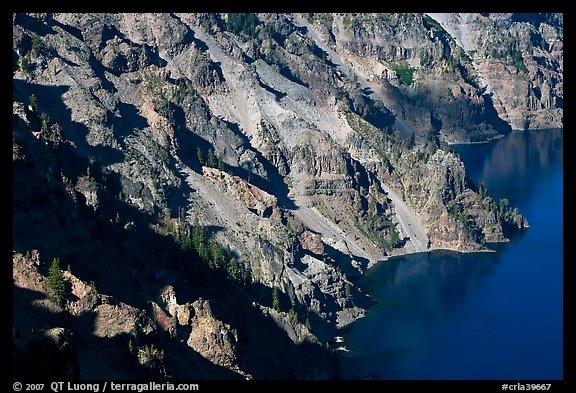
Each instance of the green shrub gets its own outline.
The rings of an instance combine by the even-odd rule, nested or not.
[[[402,83],[408,86],[412,84],[413,82],[413,77],[414,69],[408,65],[406,64],[404,65],[397,65],[393,67],[393,69],[396,73],[400,79]]]

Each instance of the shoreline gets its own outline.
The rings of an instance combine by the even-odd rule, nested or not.
[[[525,130],[517,129],[512,129],[506,134],[500,134],[493,138],[482,141],[466,142],[465,141],[452,143],[446,142],[449,147],[455,146],[474,145],[480,145],[485,144],[499,140],[506,137],[508,135],[513,133],[534,132],[549,132],[554,131],[563,130],[563,128],[530,128]]]
[[[383,259],[374,262],[370,262],[367,266],[365,270],[362,271],[358,279],[358,281],[370,270],[381,263],[388,262],[392,259],[410,255],[429,253],[435,251],[451,252],[460,254],[489,253],[495,253],[499,251],[488,247],[478,250],[456,250],[448,248],[435,247],[425,250],[415,251],[411,251],[401,254],[387,256]],[[364,313],[342,325],[335,327],[335,334],[330,341],[334,341],[335,339],[342,330],[353,323],[365,317],[371,307],[363,308]],[[487,244],[501,245],[510,242],[510,238],[500,242],[492,242]],[[368,292],[361,291],[372,300],[374,300]],[[362,290],[362,288],[358,285],[358,289]]]
[[[403,253],[394,254],[394,255],[385,256],[384,259],[378,260],[373,262],[369,262],[366,268],[361,275],[363,275],[369,270],[375,266],[382,262],[386,262],[394,258],[423,253],[427,253],[435,251],[444,251],[458,253],[466,254],[479,253],[486,253],[497,252],[497,250],[492,249],[488,247],[484,247],[483,249],[468,250],[457,250],[450,248],[437,247],[433,247],[425,250],[410,251]],[[488,244],[502,244],[510,242],[510,238],[500,242],[493,242]]]

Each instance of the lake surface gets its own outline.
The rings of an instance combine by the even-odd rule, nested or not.
[[[490,144],[455,146],[465,164],[470,178],[487,186],[489,195],[496,200],[504,196],[526,217],[531,227],[508,243],[494,246],[495,253],[462,254],[444,251],[416,254],[395,258],[375,266],[360,280],[360,286],[375,299],[375,305],[369,309],[366,317],[350,325],[342,332],[348,352],[341,352],[343,378],[365,379],[562,379],[563,373],[563,281],[563,130],[534,132],[514,133]]]

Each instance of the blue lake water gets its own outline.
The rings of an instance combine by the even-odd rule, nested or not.
[[[531,227],[508,243],[495,246],[496,252],[468,254],[440,251],[398,257],[378,265],[366,273],[358,284],[376,300],[366,317],[348,326],[342,332],[348,352],[341,354],[343,378],[362,379],[562,379],[563,375],[563,287],[563,130],[511,134],[490,144],[455,146],[465,164],[470,178],[487,186],[489,194],[496,200],[504,196],[526,217]]]

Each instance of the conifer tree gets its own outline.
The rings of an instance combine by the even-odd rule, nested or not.
[[[202,151],[200,147],[198,147],[197,150],[197,158],[200,165],[204,165],[204,161]]]
[[[210,148],[207,153],[206,166],[213,168],[216,166],[215,157],[213,152]]]
[[[52,298],[53,302],[62,308],[65,298],[65,285],[62,271],[60,269],[59,262],[59,258],[54,258],[51,265],[49,269],[47,280],[48,286],[56,293]]]
[[[272,305],[273,309],[277,311],[280,311],[280,303],[279,299],[278,288],[275,287],[273,290],[272,295],[272,301],[273,299]]]

